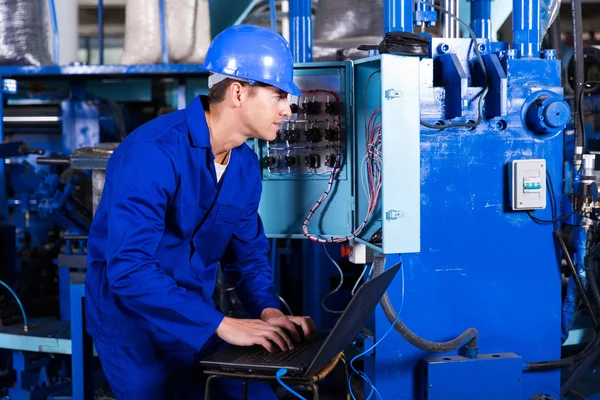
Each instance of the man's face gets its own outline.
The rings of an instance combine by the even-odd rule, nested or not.
[[[243,122],[249,134],[253,137],[267,141],[271,141],[275,139],[283,119],[290,116],[291,112],[287,93],[276,88],[268,86],[269,87],[257,87],[253,88],[253,93],[247,92],[245,98],[242,109],[242,116]]]

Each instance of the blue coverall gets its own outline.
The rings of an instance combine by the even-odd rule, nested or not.
[[[214,333],[224,316],[218,311],[212,300],[219,260],[225,271],[235,273],[239,277],[236,292],[248,312],[257,318],[264,308],[279,308],[267,255],[269,247],[257,210],[262,189],[259,164],[256,154],[245,144],[233,149],[228,166],[221,180],[217,182],[204,108],[208,106],[205,98],[199,95],[187,108],[154,119],[131,133],[116,149],[108,161],[104,190],[89,233],[86,290],[86,321],[105,372],[117,397],[132,399],[175,399],[177,390],[185,398],[203,398],[202,384],[198,387],[190,380],[190,372],[199,354],[205,356],[223,343]],[[249,395],[257,399],[275,398],[271,388],[264,383],[249,387]],[[219,389],[224,391],[239,390],[232,398],[241,398],[240,382],[227,382]],[[212,398],[225,399],[224,392]]]

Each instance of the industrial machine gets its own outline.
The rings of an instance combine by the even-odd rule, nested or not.
[[[259,211],[271,243],[271,259],[284,311],[311,315],[320,328],[331,327],[359,284],[401,260],[403,266],[368,325],[345,355],[352,377],[346,382],[329,383],[340,393],[349,388],[354,398],[412,399],[562,399],[583,394],[578,384],[598,357],[600,296],[596,276],[598,197],[595,130],[584,131],[583,111],[591,103],[591,69],[583,64],[583,44],[576,39],[570,86],[561,80],[561,63],[554,48],[541,49],[542,40],[555,15],[556,2],[513,0],[513,42],[493,41],[489,0],[471,0],[471,22],[458,19],[456,2],[388,0],[379,3],[382,32],[362,35],[354,48],[328,50],[337,60],[313,62],[311,0],[290,0],[290,36],[296,64],[296,82],[303,94],[290,98],[292,113],[273,142],[251,142],[262,165],[263,193]],[[102,371],[85,330],[83,305],[87,233],[104,184],[104,167],[114,148],[132,129],[160,114],[184,107],[197,95],[207,93],[207,74],[194,64],[168,64],[166,44],[163,39],[163,64],[147,65],[0,66],[3,125],[0,134],[0,208],[3,256],[0,342],[0,357],[11,365],[1,377],[9,399],[94,398],[94,390],[102,386]],[[220,276],[215,299],[228,314],[242,313],[227,276]],[[581,29],[581,3],[573,0],[575,38]],[[161,30],[165,33],[164,1],[161,1]],[[430,27],[439,25],[441,34],[432,36]],[[586,386],[584,396],[597,392]]]

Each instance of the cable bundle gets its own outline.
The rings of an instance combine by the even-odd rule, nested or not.
[[[377,109],[371,116],[365,129],[366,137],[365,155],[361,164],[361,182],[366,195],[368,199],[368,208],[366,216],[361,223],[350,235],[333,237],[326,239],[311,235],[308,231],[308,226],[312,217],[317,210],[327,197],[332,188],[335,177],[339,171],[340,161],[340,155],[338,154],[334,168],[332,169],[327,188],[321,197],[311,209],[303,224],[302,229],[303,234],[312,241],[320,243],[341,243],[352,239],[359,235],[362,230],[375,211],[377,206],[382,184],[382,166],[381,127],[381,110]],[[366,179],[363,172],[366,168]]]

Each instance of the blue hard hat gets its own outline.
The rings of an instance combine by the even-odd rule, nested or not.
[[[293,81],[293,59],[289,44],[280,34],[264,27],[243,24],[227,28],[215,37],[208,49],[205,58],[203,68],[210,72],[247,80],[251,83],[258,81],[278,88],[293,95],[302,95],[300,90]]]

